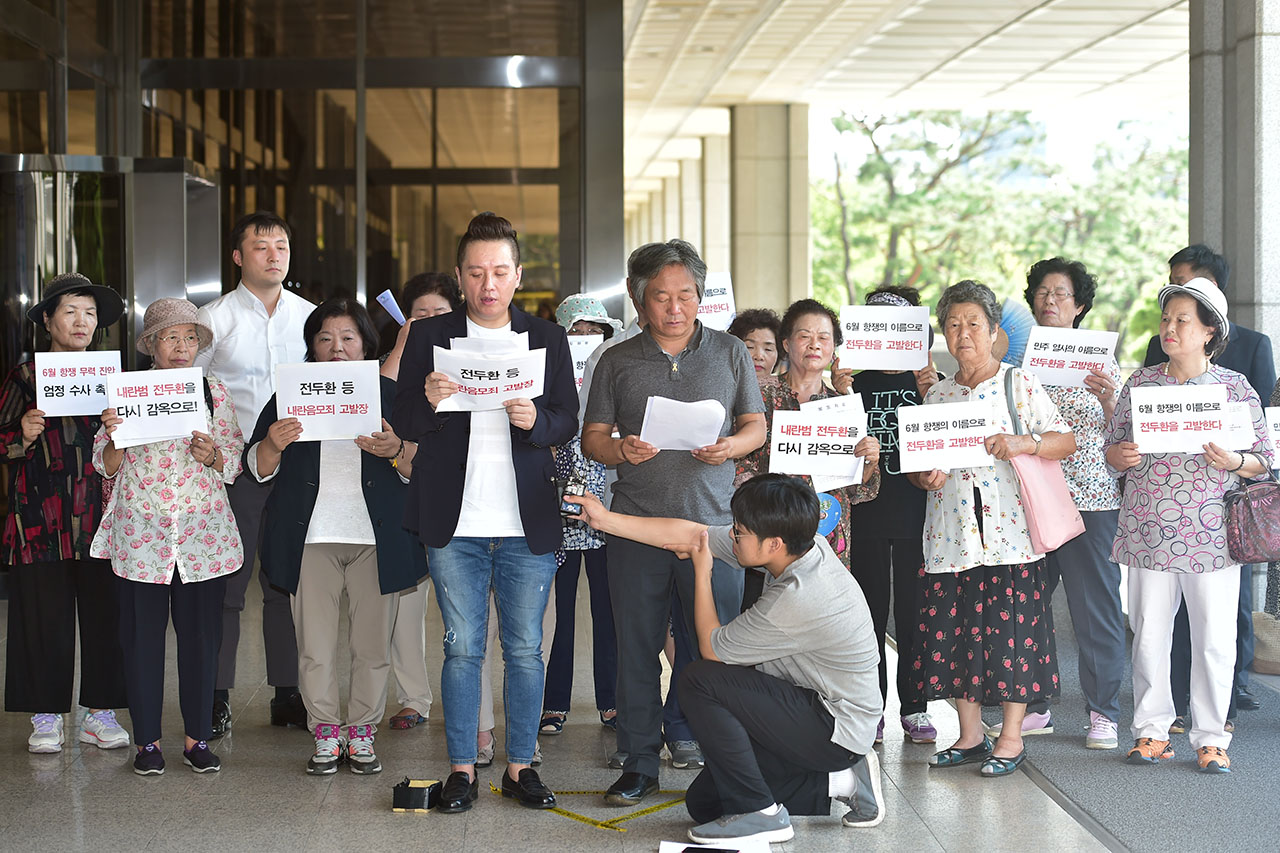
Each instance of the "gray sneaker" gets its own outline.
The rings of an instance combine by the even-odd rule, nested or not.
[[[883,821],[884,813],[881,771],[877,755],[873,750],[869,750],[862,760],[852,767],[857,783],[857,788],[852,796],[836,798],[850,806],[850,810],[842,817],[842,824],[847,827],[870,828],[878,825]]]
[[[705,761],[698,742],[690,740],[668,742],[671,767],[678,769],[694,768],[699,769],[705,767]]]
[[[759,812],[723,816],[713,821],[694,827],[688,831],[688,836],[694,843],[711,844],[759,839],[773,844],[792,840],[794,833],[787,809],[779,805],[779,811],[773,815],[766,815]]]

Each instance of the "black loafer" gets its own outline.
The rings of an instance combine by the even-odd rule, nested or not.
[[[443,785],[439,802],[436,807],[437,811],[444,813],[455,813],[469,811],[478,798],[478,780],[469,779],[467,774],[461,770],[450,773]]]
[[[232,728],[232,718],[228,701],[214,700],[212,712],[212,729],[209,740],[216,740],[221,738]]]
[[[658,791],[659,787],[658,778],[637,772],[624,772],[614,784],[606,791],[605,802],[610,805],[621,806],[628,806],[637,804],[645,797]]]
[[[274,726],[291,726],[307,729],[307,710],[299,692],[294,692],[283,700],[272,699],[270,703],[270,723]]]
[[[1235,692],[1235,702],[1237,709],[1244,711],[1252,711],[1260,709],[1261,705],[1259,700],[1250,692],[1246,688],[1241,688]]]
[[[518,781],[513,781],[508,773],[504,773],[501,789],[501,793],[504,798],[515,798],[523,805],[529,808],[540,809],[548,809],[556,807],[556,799],[554,794],[540,779],[536,771],[530,768],[520,770]]]

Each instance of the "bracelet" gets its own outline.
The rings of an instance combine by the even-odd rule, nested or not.
[[[396,469],[398,469],[398,462],[404,451],[405,445],[404,439],[401,439],[399,448],[398,449],[391,459],[391,466]]]
[[[1234,473],[1240,471],[1244,467],[1246,459],[1246,455],[1244,452],[1240,452],[1240,456],[1241,460],[1239,465],[1232,469],[1228,469],[1228,473]]]

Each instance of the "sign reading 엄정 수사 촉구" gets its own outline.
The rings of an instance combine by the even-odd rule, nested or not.
[[[122,372],[119,350],[105,351],[61,352],[38,352],[35,356],[36,407],[49,417],[98,415],[108,406],[106,377]]]

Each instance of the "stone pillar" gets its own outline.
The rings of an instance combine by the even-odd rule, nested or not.
[[[731,111],[731,222],[732,272],[738,308],[770,307],[781,311],[791,302],[812,293],[809,257],[808,150],[808,107],[802,104],[734,106]]]
[[[664,226],[662,240],[668,240],[681,237],[683,233],[681,222],[681,197],[680,178],[676,176],[663,178],[663,218]]]
[[[649,226],[645,243],[665,240],[664,205],[664,196],[662,190],[656,190],[650,192],[650,199],[648,203],[649,211]]]
[[[703,251],[702,206],[702,172],[700,160],[695,159],[685,159],[680,161],[680,169],[681,237],[698,248],[699,252]]]
[[[698,244],[703,258],[711,272],[730,271],[732,262],[731,253],[730,175],[729,138],[725,136],[709,136],[702,139],[701,180],[701,223],[702,243]]]

